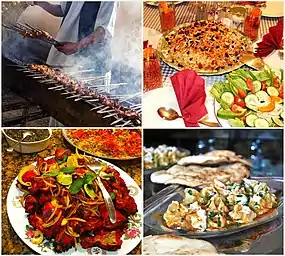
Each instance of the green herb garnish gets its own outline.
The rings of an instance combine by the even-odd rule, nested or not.
[[[49,172],[42,175],[42,177],[55,177],[56,176],[61,172],[57,171],[51,171],[53,172]]]
[[[112,192],[110,193],[109,193],[112,200],[114,200],[116,196],[117,195],[113,192]]]
[[[76,194],[80,191],[84,184],[84,178],[80,178],[80,179],[75,180],[71,185],[69,189],[69,192],[72,194]]]
[[[73,173],[77,170],[73,167],[64,167],[60,169],[60,172],[67,173]]]

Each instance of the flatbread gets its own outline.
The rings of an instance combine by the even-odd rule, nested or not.
[[[216,248],[210,243],[206,241],[202,240],[195,239],[191,239],[179,236],[171,235],[158,235],[154,236],[150,236],[144,237],[143,242],[143,254],[148,255],[189,255],[218,254]]]
[[[214,180],[219,180],[223,182],[229,181],[234,182],[240,183],[244,178],[249,178],[250,174],[249,168],[241,163],[234,163],[234,164],[216,167],[203,166],[191,165],[187,166],[175,165],[167,170],[161,171],[156,172],[151,174],[151,181],[155,183],[170,184],[178,184],[191,187],[194,187],[210,185]]]

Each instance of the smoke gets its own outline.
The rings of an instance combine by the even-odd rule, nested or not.
[[[75,71],[81,69],[94,69],[94,73],[87,73],[84,75],[94,76],[103,75],[107,72],[111,71],[111,83],[127,83],[127,85],[119,86],[109,92],[114,95],[123,94],[134,94],[141,91],[142,57],[142,1],[118,1],[119,5],[117,10],[114,34],[112,39],[103,43],[91,45],[78,54],[73,55],[72,58],[67,58],[67,62],[60,64],[63,66],[73,66],[73,69],[68,71]],[[7,57],[13,60],[17,60],[25,63],[42,63],[46,61],[50,47],[51,46],[38,40],[23,38],[14,32],[10,32],[8,38],[4,40],[2,45],[3,49],[2,53]],[[28,7],[19,20],[23,21],[47,31],[55,36],[60,21],[54,20],[54,17],[44,17],[48,14],[39,7]],[[15,16],[19,17],[19,11],[14,7],[15,13],[10,9],[8,16],[16,21]],[[140,103],[140,97],[133,102]],[[82,74],[79,74],[78,80],[82,79]]]

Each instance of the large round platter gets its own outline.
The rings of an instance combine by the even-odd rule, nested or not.
[[[68,135],[65,129],[62,129],[62,132],[64,137],[73,147],[77,148],[82,151],[91,155],[102,158],[106,159],[115,160],[130,160],[139,158],[142,156],[132,157],[128,157],[118,158],[107,156],[103,154],[97,153],[92,152],[82,148],[77,145],[76,144]]]
[[[266,1],[266,7],[262,8],[262,16],[265,17],[283,17],[284,15],[284,1]]]
[[[124,234],[122,238],[123,242],[120,250],[115,251],[111,252],[110,251],[106,251],[98,247],[88,248],[90,249],[84,249],[79,246],[76,252],[74,248],[73,248],[63,253],[55,253],[52,249],[51,245],[48,241],[44,241],[41,245],[36,245],[32,243],[26,234],[27,230],[30,226],[25,209],[21,206],[20,197],[24,194],[16,187],[17,181],[17,177],[13,182],[9,190],[7,200],[7,211],[10,222],[14,230],[24,243],[36,252],[42,255],[75,255],[73,256],[82,255],[109,254],[114,255],[125,255],[134,249],[138,245],[141,240],[142,234],[142,215],[143,211],[142,206],[142,191],[133,179],[126,173],[122,170],[116,166],[110,163],[100,159],[97,160],[107,164],[119,172],[121,177],[125,182],[130,191],[130,195],[134,198],[137,205],[138,211],[132,220],[129,219],[129,223],[127,232],[132,233],[132,231],[139,233],[136,237],[132,238]],[[33,165],[37,165],[34,162]],[[45,159],[52,158],[49,157]]]
[[[150,6],[153,6],[158,7],[158,1],[145,1],[146,4]],[[172,2],[175,6],[176,5],[183,3],[185,1],[176,1]]]
[[[168,45],[165,39],[165,35],[166,36],[172,32],[177,31],[182,28],[188,27],[190,24],[191,23],[186,23],[177,26],[167,33],[160,37],[160,39],[157,47],[157,51],[159,56],[166,64],[175,69],[180,71],[184,69],[180,67],[174,63],[170,63],[167,59],[163,52],[168,50],[167,45]],[[240,62],[237,65],[233,66],[230,68],[217,71],[198,70],[194,70],[200,75],[203,75],[212,76],[225,74],[237,69],[243,66],[244,64]],[[243,38],[244,37],[251,45],[251,42],[244,34],[237,30]],[[252,46],[251,48],[247,50],[250,51],[252,51]]]

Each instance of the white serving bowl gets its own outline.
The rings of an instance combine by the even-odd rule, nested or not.
[[[42,151],[47,148],[48,145],[52,134],[52,130],[51,129],[47,129],[49,130],[49,137],[43,140],[32,142],[22,142],[13,149],[16,151],[22,153],[33,153]],[[16,143],[18,142],[18,141],[12,138],[7,135],[4,129],[3,128],[3,133],[9,145],[12,146]]]

